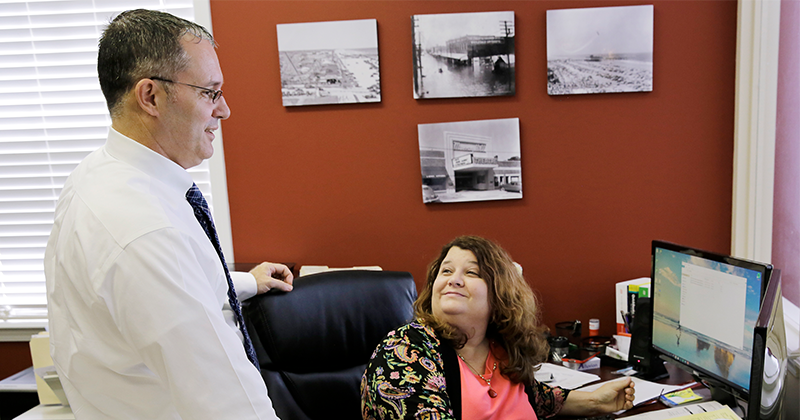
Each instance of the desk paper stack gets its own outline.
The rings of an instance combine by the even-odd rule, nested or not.
[[[35,374],[32,366],[26,369],[0,381],[0,392],[10,391],[11,392],[37,392]]]
[[[674,420],[741,420],[741,418],[734,413],[730,407],[726,405],[719,409],[714,411],[687,415],[674,418]]]
[[[700,403],[666,409],[652,411],[636,415],[625,417],[625,420],[722,420],[742,420],[730,408],[715,401],[708,401]]]
[[[542,363],[540,369],[534,374],[537,381],[544,383],[552,387],[561,387],[567,389],[575,389],[589,383],[595,382],[601,378],[597,375],[578,371],[554,364],[550,363]]]
[[[42,332],[32,336],[30,342],[30,346],[33,365],[34,370],[53,366],[53,362],[50,353],[49,332]],[[42,377],[37,375],[36,380],[37,390],[40,403],[45,405],[52,404],[60,404],[61,402],[56,394]]]

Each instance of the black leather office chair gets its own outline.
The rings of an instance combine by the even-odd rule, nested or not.
[[[416,289],[411,274],[404,272],[349,270],[313,274],[296,279],[292,293],[272,292],[252,298],[243,306],[246,323],[257,352],[264,380],[277,415],[283,420],[360,419],[360,380],[372,352],[389,331],[409,321],[413,316],[412,304],[416,297]]]

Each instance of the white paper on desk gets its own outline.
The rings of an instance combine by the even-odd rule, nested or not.
[[[634,406],[657,397],[663,394],[671,392],[675,390],[685,387],[681,385],[668,385],[656,383],[640,379],[635,377],[631,377],[634,383],[634,389],[635,393]],[[595,390],[607,382],[611,382],[610,380],[596,384],[590,385],[586,387],[580,388],[580,390],[590,392]],[[623,380],[622,379],[613,379],[612,381]]]
[[[724,408],[718,401],[706,401],[700,403],[684,405],[666,409],[652,411],[636,415],[625,417],[625,420],[664,420],[696,414],[711,412]]]
[[[579,371],[550,363],[542,363],[540,368],[535,374],[535,379],[540,382],[552,387],[558,386],[567,389],[575,389],[589,383],[594,382],[601,378],[597,375]]]
[[[36,381],[33,366],[26,369],[0,381],[0,391],[31,391],[36,392]]]

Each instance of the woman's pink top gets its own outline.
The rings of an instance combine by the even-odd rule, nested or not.
[[[488,420],[492,419],[513,420],[536,420],[537,418],[522,384],[512,382],[500,373],[500,367],[493,371],[493,366],[496,361],[492,351],[503,350],[493,346],[487,358],[483,377],[491,381],[491,387],[497,394],[496,398],[491,398],[489,394],[489,385],[471,370],[465,362],[459,358],[461,381],[462,420]]]

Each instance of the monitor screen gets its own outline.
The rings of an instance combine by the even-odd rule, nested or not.
[[[659,241],[654,241],[652,251],[652,301],[653,307],[652,346],[669,358],[722,382],[740,392],[747,394],[750,389],[754,332],[758,320],[761,301],[772,266],[730,257]]]

